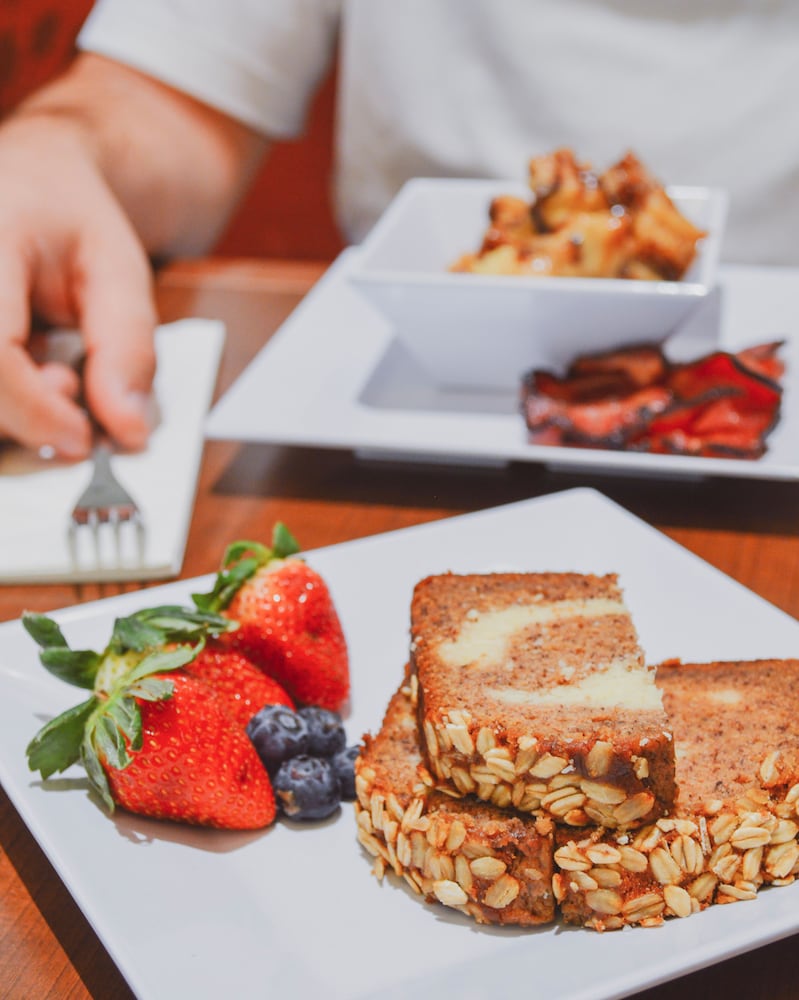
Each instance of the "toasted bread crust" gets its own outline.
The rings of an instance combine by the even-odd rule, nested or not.
[[[799,659],[659,666],[657,674],[675,728],[681,797],[672,814],[628,833],[599,826],[577,831],[483,803],[473,797],[453,798],[431,788],[433,780],[423,765],[421,743],[414,717],[414,677],[409,678],[391,702],[379,735],[365,737],[365,748],[357,764],[359,840],[375,856],[378,874],[387,867],[404,876],[417,893],[462,910],[480,922],[535,924],[554,919],[554,900],[564,921],[601,931],[632,925],[653,926],[670,917],[685,917],[709,906],[754,898],[761,885],[790,885],[799,874],[799,738],[793,722],[799,708]],[[485,897],[492,885],[507,875],[493,899],[504,907],[486,906]],[[470,867],[477,856],[496,858],[505,866],[478,863],[476,878]]]
[[[411,662],[419,683],[419,722],[429,767],[442,787],[457,795],[471,794],[500,806],[549,817],[562,825],[632,828],[669,812],[676,794],[672,735],[650,672],[644,666],[642,653],[615,575],[597,576],[572,573],[435,575],[416,584],[411,607]]]
[[[381,729],[375,736],[365,735],[363,750],[356,763],[358,841],[375,857],[375,871],[381,878],[386,869],[404,878],[413,890],[430,901],[436,900],[472,916],[478,923],[536,925],[553,921],[555,910],[551,886],[553,845],[551,823],[502,811],[473,798],[456,799],[432,788],[432,780],[424,768],[416,721],[415,686],[408,682],[392,697]]]
[[[799,734],[794,723],[799,705],[799,660],[762,660],[758,661],[698,664],[663,663],[656,675],[675,731],[680,798],[672,816],[660,819],[628,836],[597,828],[578,837],[557,830],[553,886],[564,920],[605,931],[629,924],[653,925],[670,916],[686,916],[710,905],[754,898],[762,884],[786,885],[799,874]]]

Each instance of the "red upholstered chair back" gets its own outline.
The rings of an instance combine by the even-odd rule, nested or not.
[[[228,255],[253,254],[280,258],[330,261],[344,246],[331,208],[331,175],[336,74],[332,72],[322,86],[311,109],[306,134],[301,140],[276,146],[217,248],[218,252]]]
[[[74,40],[79,28],[92,6],[92,0],[0,0],[0,115],[4,115],[30,92],[47,81],[67,65],[74,53]]]
[[[217,253],[229,256],[257,256],[330,261],[343,245],[332,215],[330,199],[330,173],[336,74],[331,74],[324,84],[312,108],[307,134],[299,141],[276,147],[216,248]],[[14,108],[22,98],[64,69],[74,55],[74,39],[94,0],[0,0],[0,118]]]

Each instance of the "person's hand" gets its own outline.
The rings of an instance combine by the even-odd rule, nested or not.
[[[31,353],[30,329],[33,316],[53,325],[78,327],[83,335],[86,355],[84,394],[93,416],[123,448],[139,449],[149,436],[148,403],[155,366],[153,336],[156,320],[150,268],[145,252],[127,218],[107,186],[92,157],[90,143],[78,127],[43,114],[10,119],[0,131],[0,438],[9,437],[37,450],[48,446],[63,458],[84,458],[91,444],[90,420],[76,400],[80,387],[76,372],[61,363],[36,363]]]
[[[83,394],[93,416],[122,447],[140,449],[149,437],[149,398],[155,365],[153,336],[156,318],[147,252],[163,257],[205,252],[218,236],[269,147],[266,139],[241,122],[132,68],[93,53],[81,53],[63,75],[26,100],[0,129],[0,438],[10,437],[34,449],[50,448],[62,458],[84,458],[91,445],[90,421],[76,398],[81,387],[74,371],[62,364],[36,362],[30,331],[33,319],[80,329],[85,347]]]

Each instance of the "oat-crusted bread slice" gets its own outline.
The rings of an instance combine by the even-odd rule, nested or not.
[[[762,884],[787,885],[799,874],[799,726],[799,660],[764,660],[747,662],[696,664],[663,663],[656,671],[675,734],[679,799],[673,815],[626,835],[601,830],[579,833],[558,830],[554,887],[565,920],[604,930],[635,923],[655,924],[667,916],[686,916],[712,904],[752,899]]]
[[[506,812],[472,798],[455,799],[431,788],[432,780],[423,767],[411,680],[391,700],[381,729],[375,737],[364,736],[364,747],[356,763],[358,841],[375,857],[374,871],[380,878],[387,868],[404,877],[413,890],[430,901],[437,900],[468,914],[480,923],[535,925],[553,921],[555,913],[551,884],[553,843],[551,822]]]
[[[419,719],[430,769],[454,794],[472,794],[500,806],[552,817],[556,822],[574,826],[597,824],[624,829],[667,813],[675,800],[674,744],[653,671],[647,668],[615,574],[600,576],[569,573],[480,575],[436,574],[417,583],[411,605],[411,660],[419,685]]]

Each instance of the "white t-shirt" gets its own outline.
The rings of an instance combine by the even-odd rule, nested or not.
[[[631,148],[664,183],[720,186],[732,199],[723,254],[726,260],[799,265],[799,3],[783,0],[359,0],[100,0],[80,35],[80,46],[121,60],[186,91],[278,140],[300,133],[309,97],[338,49],[340,58],[336,198],[342,229],[351,240],[360,240],[399,187],[410,176],[481,176],[524,180],[528,158],[565,145],[602,170]]]

